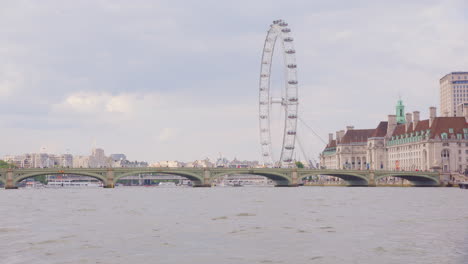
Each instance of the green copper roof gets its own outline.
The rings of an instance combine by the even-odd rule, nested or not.
[[[400,99],[399,99],[396,106],[396,115],[397,123],[400,124],[404,124],[406,122],[405,117],[405,106],[403,105],[403,101]]]

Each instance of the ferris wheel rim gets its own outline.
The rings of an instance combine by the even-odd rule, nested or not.
[[[259,117],[260,141],[263,159],[265,164],[274,165],[275,161],[274,162],[271,138],[271,129],[270,110],[272,102],[270,95],[270,81],[272,61],[274,51],[277,41],[281,42],[284,64],[285,84],[283,88],[285,97],[281,99],[281,104],[285,111],[285,118],[283,126],[283,137],[279,162],[281,166],[286,166],[291,164],[294,151],[297,126],[298,100],[297,69],[293,39],[290,35],[290,30],[287,26],[288,24],[282,20],[275,20],[268,30],[263,49],[260,73],[259,92]]]

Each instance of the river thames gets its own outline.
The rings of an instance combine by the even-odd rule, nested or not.
[[[123,187],[114,189],[89,188],[85,189],[36,189],[0,190],[0,255],[4,264],[29,263],[41,264],[62,263],[217,263],[394,263],[468,263],[468,191],[455,188],[369,188],[323,187],[278,188],[266,187],[226,188],[167,188]]]

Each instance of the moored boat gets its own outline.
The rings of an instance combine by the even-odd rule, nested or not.
[[[102,187],[102,183],[101,182],[89,181],[77,181],[66,179],[61,180],[57,179],[59,180],[52,180],[48,182],[46,186],[49,187]]]
[[[175,182],[159,182],[158,186],[161,187],[176,187],[176,186]]]

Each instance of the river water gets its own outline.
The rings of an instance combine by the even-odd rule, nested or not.
[[[123,263],[128,264],[151,263],[204,263],[295,263],[412,263],[468,263],[468,191],[454,188],[382,188],[310,187],[286,188],[258,187],[242,188],[167,188],[123,187],[114,189],[36,189],[0,190],[0,263],[8,264],[25,263],[43,264],[62,263]]]

